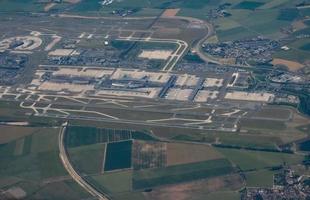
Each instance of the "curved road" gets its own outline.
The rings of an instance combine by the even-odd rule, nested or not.
[[[64,123],[60,131],[58,140],[59,144],[59,155],[63,165],[69,174],[76,182],[93,196],[99,199],[100,200],[109,200],[111,199],[107,194],[103,194],[94,188],[78,174],[79,173],[75,171],[68,158],[66,150],[64,144],[64,136],[67,124],[68,123]]]

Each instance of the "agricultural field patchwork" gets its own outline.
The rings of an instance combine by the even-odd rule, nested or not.
[[[310,136],[310,2],[301,0],[42,0],[0,0],[0,200],[26,199],[92,200],[253,200],[292,199],[307,200],[310,195]]]

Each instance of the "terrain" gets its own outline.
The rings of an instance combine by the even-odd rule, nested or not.
[[[221,199],[225,200],[272,199],[288,197],[292,199],[306,199],[310,192],[309,182],[310,86],[309,20],[310,2],[301,0],[247,0],[178,0],[174,1],[136,0],[96,0],[92,1],[80,0],[47,1],[29,0],[7,1],[0,1],[0,112],[0,199],[114,199],[118,200]]]

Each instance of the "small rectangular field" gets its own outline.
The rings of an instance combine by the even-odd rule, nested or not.
[[[158,142],[145,141],[141,141],[135,140],[133,144],[133,168],[136,170],[142,169],[153,168],[165,167],[166,165],[166,150],[167,148],[166,143]]]
[[[213,160],[223,158],[223,156],[212,147],[207,145],[192,144],[178,143],[168,143],[167,146],[167,165],[169,166],[181,164],[191,163],[204,161],[209,160]]]
[[[106,153],[106,157],[104,169],[106,171],[110,171],[120,169],[130,168],[132,165],[131,157],[132,155],[132,141],[130,140],[131,141],[126,141],[118,142],[108,143]]]
[[[178,13],[180,9],[167,9],[163,12],[162,17],[173,17]]]

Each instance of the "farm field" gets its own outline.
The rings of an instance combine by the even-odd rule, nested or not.
[[[128,170],[129,171],[112,172],[104,173],[105,174],[91,176],[91,181],[95,184],[102,188],[103,190],[107,190],[110,194],[114,195],[120,193],[128,192],[132,191],[132,171]]]
[[[58,151],[58,145],[57,141],[59,129],[57,128],[49,128],[37,126],[35,127],[11,126],[6,126],[1,130],[10,131],[14,131],[14,137],[10,136],[8,139],[6,136],[6,132],[0,133],[3,142],[0,146],[0,169],[0,186],[1,190],[14,187],[19,188],[27,194],[30,199],[40,199],[46,196],[57,199],[65,199],[85,197],[86,198],[90,196],[73,181],[69,178],[67,173],[63,167],[59,158]],[[18,133],[20,135],[16,137]]]
[[[134,140],[133,145],[132,153],[133,167],[134,170],[138,170],[142,169],[153,168],[165,167],[167,162],[167,144],[163,142],[144,141],[138,140]]]
[[[303,63],[308,60],[309,60],[309,48],[307,47],[308,43],[309,45],[310,39],[298,39],[286,44],[291,49],[287,51],[278,51],[273,55],[275,59],[276,58],[285,59],[298,62]]]
[[[147,198],[153,199],[157,197],[160,199],[171,200],[178,198],[183,198],[188,199],[192,198],[199,199],[209,199],[209,198],[213,200],[212,197],[217,196],[221,199],[235,199],[239,196],[237,190],[243,187],[243,181],[241,177],[235,173],[231,175],[220,176],[213,178],[211,178],[183,183],[176,184],[153,188],[152,191],[145,194]]]
[[[299,0],[0,0],[0,137],[0,200],[93,200],[97,199],[126,200],[261,200],[272,191],[282,197],[296,194],[283,195],[293,186],[296,193],[310,195],[310,169],[310,120],[310,95],[310,53],[310,3]],[[284,182],[284,189],[277,187]]]
[[[131,168],[132,164],[131,158],[132,152],[132,141],[121,141],[123,142],[118,142],[108,143],[107,146],[105,164],[104,169],[105,171],[109,171],[118,169]]]
[[[23,12],[39,11],[43,11],[44,5],[42,4],[35,4],[36,1],[34,0],[24,0],[14,1],[8,0],[4,0],[0,2],[0,11],[3,12],[18,12],[25,11]]]
[[[105,148],[106,144],[104,143],[99,143],[97,144],[89,145],[72,148],[68,148],[69,160],[70,158],[71,163],[75,166],[78,171],[84,174],[93,174],[102,172],[103,168],[105,153]]]
[[[231,149],[221,148],[217,148],[218,151],[222,153],[225,157],[237,166],[241,168],[241,170],[262,169],[268,167],[278,166],[283,164],[284,163],[289,164],[287,165],[299,164],[304,158],[304,157],[300,155],[283,153],[267,152],[260,151],[242,150]]]
[[[276,172],[277,171],[265,170],[259,170],[257,171],[249,172],[245,173],[246,185],[249,187],[272,187],[273,185],[273,176]]]
[[[165,184],[170,184],[200,179],[213,177],[232,173],[234,170],[229,162],[225,159],[216,159],[218,160],[213,160],[195,163],[180,165],[172,166],[164,168],[135,171],[133,175],[133,189],[139,189],[152,187]]]
[[[184,144],[180,143],[168,143],[167,146],[167,165],[169,166],[181,164],[191,163],[209,160],[213,160],[223,158],[223,156],[212,147],[211,146],[203,145]]]

